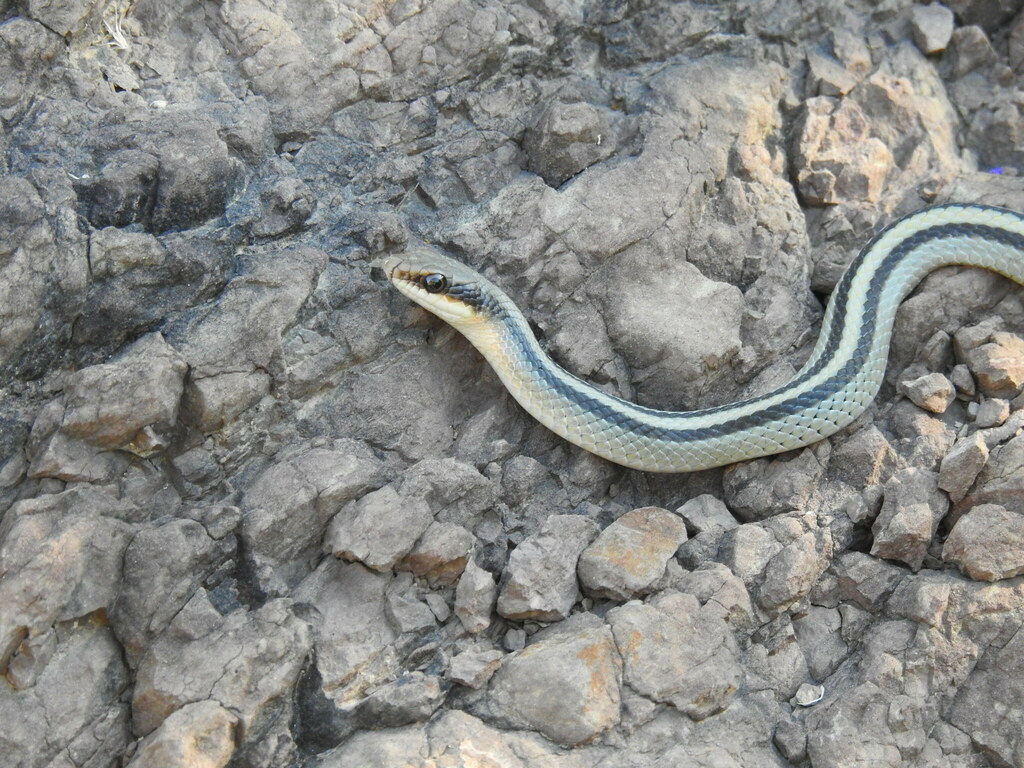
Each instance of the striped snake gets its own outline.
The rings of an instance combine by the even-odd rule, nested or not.
[[[978,205],[945,205],[922,209],[892,224],[873,238],[848,267],[831,296],[817,342],[807,362],[791,381],[765,394],[721,406],[688,412],[663,411],[644,407],[606,393],[568,373],[549,358],[534,337],[522,313],[502,290],[469,268],[427,246],[414,247],[382,263],[386,275],[398,290],[460,331],[482,353],[513,397],[536,419],[563,438],[606,459],[631,468],[653,472],[695,471],[808,446],[840,430],[864,411],[881,388],[896,311],[900,303],[927,273],[941,266],[955,264],[987,268],[1024,285],[1024,216],[1011,211]]]

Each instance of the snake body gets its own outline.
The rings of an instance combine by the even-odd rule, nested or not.
[[[926,274],[941,266],[957,264],[990,269],[1024,285],[1024,216],[1009,210],[977,205],[945,205],[922,209],[894,223],[874,237],[848,267],[831,295],[817,342],[807,362],[791,381],[765,394],[714,408],[683,412],[652,409],[612,396],[568,373],[549,358],[537,342],[520,310],[499,288],[469,268],[429,247],[412,248],[382,264],[387,276],[400,291],[461,331],[488,361],[513,397],[542,424],[572,443],[618,464],[649,472],[678,472],[699,470],[803,447],[825,438],[853,421],[874,399],[882,383],[894,321],[899,304]]]

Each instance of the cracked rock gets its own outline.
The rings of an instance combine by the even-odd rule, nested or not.
[[[989,581],[1011,578],[1024,572],[1024,516],[1007,510],[996,504],[982,504],[974,507],[958,519],[948,536],[942,550],[943,560],[958,565],[965,574],[974,579]]]
[[[934,413],[944,413],[955,398],[955,392],[952,382],[942,374],[932,372],[915,379],[901,382],[900,389],[910,400],[920,407]]]
[[[235,730],[239,722],[236,716],[215,702],[208,700],[186,705],[172,714],[152,733],[142,741],[127,768],[145,768],[158,765],[168,768],[222,768],[228,763],[235,751],[236,737]]]
[[[922,566],[927,549],[933,538],[940,522],[948,510],[949,500],[939,490],[937,473],[912,468],[899,471],[886,483],[882,508],[872,527],[874,538],[871,554],[883,558],[900,560],[916,571]]]
[[[928,5],[914,5],[911,20],[913,38],[919,49],[925,54],[933,54],[943,51],[949,42],[953,33],[954,23],[954,15],[950,9],[938,3],[932,3]]]
[[[497,602],[497,612],[506,618],[517,620],[555,621],[566,617],[580,597],[576,574],[578,560],[583,550],[598,536],[598,527],[592,520],[576,515],[551,515],[544,523],[538,532],[525,540],[511,553]]]
[[[337,557],[362,563],[377,571],[389,571],[408,553],[433,521],[433,514],[424,499],[403,497],[390,484],[346,505],[332,520],[325,537],[325,548]]]
[[[624,600],[646,594],[665,573],[666,564],[686,538],[686,526],[681,517],[666,510],[654,507],[646,507],[628,512],[610,525],[585,549],[579,559],[578,572],[581,585],[589,593],[617,600]]]
[[[623,661],[623,680],[639,693],[659,702],[669,703],[695,720],[701,720],[725,709],[735,696],[742,681],[742,671],[737,660],[738,650],[730,628],[712,611],[702,608],[693,596],[667,591],[658,595],[648,604],[630,602],[609,612],[608,619]]]
[[[620,720],[620,690],[622,666],[611,631],[595,617],[587,620],[554,627],[523,650],[508,657],[490,682],[488,699],[494,710],[516,726],[537,730],[555,742],[566,745],[581,743],[614,726]]]

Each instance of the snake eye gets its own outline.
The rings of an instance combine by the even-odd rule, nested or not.
[[[421,282],[426,291],[430,293],[439,293],[448,287],[448,281],[445,275],[438,273],[431,273],[422,278]]]

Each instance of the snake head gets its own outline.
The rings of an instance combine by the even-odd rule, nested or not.
[[[399,291],[424,308],[461,330],[479,321],[485,312],[485,298],[495,288],[478,273],[434,249],[424,246],[409,248],[401,255],[387,258],[381,266],[388,279]]]

